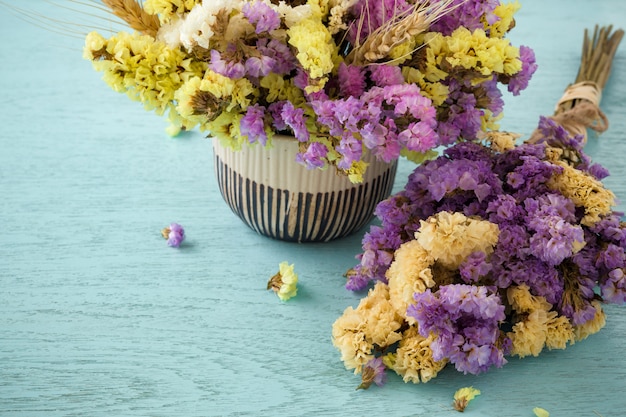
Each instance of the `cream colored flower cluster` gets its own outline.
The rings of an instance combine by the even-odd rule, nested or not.
[[[507,334],[512,342],[512,349],[511,354],[521,357],[530,356],[538,356],[544,348],[553,349],[565,349],[568,343],[573,343],[584,338],[590,334],[594,333],[604,326],[604,313],[601,309],[597,309],[596,317],[592,321],[581,326],[572,326],[567,317],[558,315],[557,311],[552,311],[552,305],[546,301],[544,297],[532,295],[525,284],[513,286],[507,290],[508,301],[514,312],[513,326],[512,331]]]
[[[550,188],[556,190],[566,197],[572,200],[577,207],[584,207],[585,211],[585,215],[580,222],[584,225],[590,226],[598,222],[602,216],[610,214],[615,203],[615,196],[613,192],[605,187],[600,181],[569,165],[566,162],[560,161],[553,162],[563,167],[563,172],[552,177],[548,184]]]
[[[423,293],[427,290],[434,292],[440,287],[458,281],[459,268],[469,255],[479,252],[489,256],[498,242],[499,230],[497,225],[488,221],[467,217],[463,214],[442,211],[421,222],[421,226],[414,239],[403,243],[394,254],[394,260],[386,272],[387,284],[378,281],[356,308],[348,307],[335,322],[332,329],[333,344],[341,353],[341,358],[346,368],[358,374],[368,362],[377,356],[382,356],[385,366],[400,375],[405,382],[427,382],[446,366],[448,359],[434,360],[431,345],[437,336],[431,332],[426,338],[419,333],[419,324],[407,311],[414,302],[414,294]],[[522,358],[529,355],[536,356],[544,349],[562,349],[600,330],[605,325],[605,315],[598,301],[591,302],[596,310],[595,317],[582,325],[574,326],[567,317],[558,314],[544,297],[533,295],[526,284],[511,286],[501,293],[512,328],[505,334],[512,345],[508,354]]]
[[[395,259],[386,273],[388,284],[378,282],[356,308],[348,307],[332,328],[333,343],[341,353],[341,358],[347,368],[359,373],[367,362],[374,358],[375,352],[384,351],[383,359],[386,366],[402,376],[405,382],[427,382],[446,366],[447,360],[435,361],[430,346],[435,336],[431,334],[427,337],[420,335],[415,319],[406,314],[408,306],[413,303],[413,294],[448,283],[446,278],[452,269],[456,269],[467,255],[479,251],[490,254],[498,238],[498,226],[487,221],[469,218],[460,213],[440,212],[424,221],[414,240],[405,243],[395,252]]]

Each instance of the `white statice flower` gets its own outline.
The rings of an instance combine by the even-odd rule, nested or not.
[[[219,13],[224,13],[229,14],[234,10],[240,10],[243,4],[242,0],[205,0],[201,4],[197,5],[186,15],[179,19],[162,26],[158,34],[159,39],[163,40],[171,48],[176,48],[182,45],[188,50],[191,50],[194,46],[198,45],[208,50],[211,38],[215,35],[215,26],[217,23],[217,17]]]
[[[330,9],[328,26],[330,33],[334,35],[342,30],[346,30],[349,28],[343,19],[348,12],[357,2],[357,0],[330,0],[329,5]]]
[[[285,23],[288,28],[293,26],[303,20],[308,18],[312,15],[313,11],[310,5],[306,4],[294,7],[287,4],[283,1],[280,1],[276,9]]]
[[[169,48],[174,49],[178,48],[180,45],[180,37],[181,27],[184,22],[184,19],[173,19],[167,23],[162,24],[158,31],[157,36],[157,40],[164,42]]]

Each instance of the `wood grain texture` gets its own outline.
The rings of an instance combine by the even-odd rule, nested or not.
[[[531,416],[535,405],[549,410],[553,416],[626,416],[626,317],[624,307],[608,306],[608,323],[601,332],[563,351],[546,352],[537,358],[513,359],[503,368],[478,376],[465,376],[449,369],[426,385],[405,384],[392,374],[386,387],[355,391],[360,379],[344,368],[330,340],[330,326],[348,305],[356,305],[362,295],[345,291],[343,272],[354,265],[362,234],[325,244],[300,245],[270,240],[254,234],[224,204],[213,176],[211,143],[196,132],[172,140],[164,134],[165,122],[109,89],[81,56],[82,40],[64,37],[29,24],[0,6],[0,193],[0,416],[48,417],[61,416],[370,416],[456,416],[450,405],[455,389],[472,384],[483,392],[465,411],[466,416]],[[625,1],[527,0],[519,13],[511,41],[534,47],[540,67],[529,88],[518,97],[508,97],[502,128],[530,135],[540,115],[547,115],[577,72],[583,30],[598,23],[626,27]],[[604,182],[616,192],[622,212],[626,207],[626,45],[621,46],[601,104],[612,125],[600,138],[590,137],[588,152],[613,173]],[[300,277],[299,296],[284,304],[264,286],[283,259],[295,264]],[[169,248],[158,232],[173,220],[185,226],[188,239],[179,250]],[[48,16],[72,19],[78,15],[42,0],[20,1],[20,6]],[[401,160],[395,190],[400,189],[413,166]]]

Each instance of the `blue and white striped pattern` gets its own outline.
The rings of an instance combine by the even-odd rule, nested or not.
[[[234,152],[215,144],[215,173],[223,198],[233,211],[237,215],[251,228],[262,235],[281,240],[299,242],[324,242],[346,236],[358,231],[372,219],[374,210],[378,202],[389,196],[394,182],[397,164],[388,164],[376,161],[372,162],[362,184],[352,184],[345,177],[337,175],[332,169],[324,171],[310,171],[296,163],[289,153],[282,153],[281,157],[286,158],[279,163],[274,159],[267,157],[255,159],[258,164],[268,160],[272,166],[284,170],[284,164],[293,165],[294,175],[282,174],[292,179],[301,180],[304,190],[298,190],[297,184],[270,184],[262,179],[253,178],[241,172],[254,164],[246,155],[237,155],[242,157],[229,158],[228,151],[234,154],[267,152],[261,146]],[[238,159],[247,161],[239,164]],[[269,175],[260,175],[266,179]]]

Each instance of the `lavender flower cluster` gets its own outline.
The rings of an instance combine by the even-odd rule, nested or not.
[[[263,78],[275,74],[290,82],[304,94],[302,98],[290,97],[279,99],[271,91],[246,109],[240,122],[240,133],[251,143],[260,142],[263,146],[269,141],[268,132],[283,132],[294,135],[302,146],[296,160],[309,168],[322,168],[330,162],[345,172],[360,161],[364,152],[371,152],[380,160],[391,162],[402,154],[418,156],[441,145],[451,144],[459,138],[474,139],[485,122],[496,119],[502,111],[503,103],[498,85],[505,84],[515,95],[524,89],[536,69],[535,58],[531,49],[523,46],[519,48],[520,69],[511,76],[491,69],[460,70],[449,64],[446,68],[429,68],[423,61],[428,44],[416,45],[399,61],[388,59],[368,65],[357,65],[346,60],[338,65],[336,73],[322,84],[322,88],[314,87],[318,81],[298,63],[297,50],[269,35],[282,26],[280,13],[261,2],[245,3],[242,14],[255,27],[255,32],[237,46],[231,45],[225,51],[211,50],[210,70],[232,79],[246,78],[263,92],[268,88]],[[360,0],[342,12],[343,25],[336,26],[335,40],[340,52],[351,50],[375,31],[414,9],[415,5],[409,1],[387,0],[376,2]],[[450,13],[435,22],[430,30],[450,37],[456,28],[465,27],[470,31],[480,30],[503,19],[495,14],[500,1],[456,1],[450,6],[460,8],[463,13]],[[407,70],[417,67],[423,81],[407,80]],[[425,90],[436,84],[440,97],[433,101],[434,93]],[[367,24],[357,24],[365,15]],[[433,71],[443,71],[444,75],[433,75]],[[424,80],[431,78],[438,81],[434,84]]]
[[[379,204],[375,212],[382,225],[372,227],[362,240],[363,252],[356,257],[361,261],[348,275],[347,288],[355,291],[364,289],[372,282],[388,283],[388,272],[399,247],[417,238],[425,220],[441,212],[461,213],[465,216],[497,225],[498,237],[492,251],[476,251],[466,256],[455,270],[431,268],[435,285],[415,294],[405,316],[415,320],[421,336],[437,335],[431,346],[434,360],[449,360],[462,372],[478,373],[506,363],[505,356],[511,353],[511,334],[504,331],[531,313],[543,315],[543,323],[564,319],[571,330],[602,326],[591,323],[598,319],[598,302],[622,304],[626,302],[626,225],[612,208],[614,195],[599,182],[608,175],[608,170],[592,162],[582,149],[582,136],[572,136],[550,118],[541,118],[538,127],[543,139],[536,143],[527,143],[505,149],[472,142],[459,143],[446,149],[443,155],[416,168],[402,191]],[[536,307],[514,307],[515,314],[508,313],[512,297],[511,288],[526,288]],[[517,350],[536,354],[545,345],[545,335],[537,347]],[[524,324],[527,343],[535,343],[531,328]],[[565,342],[586,336],[562,336],[562,349]]]

